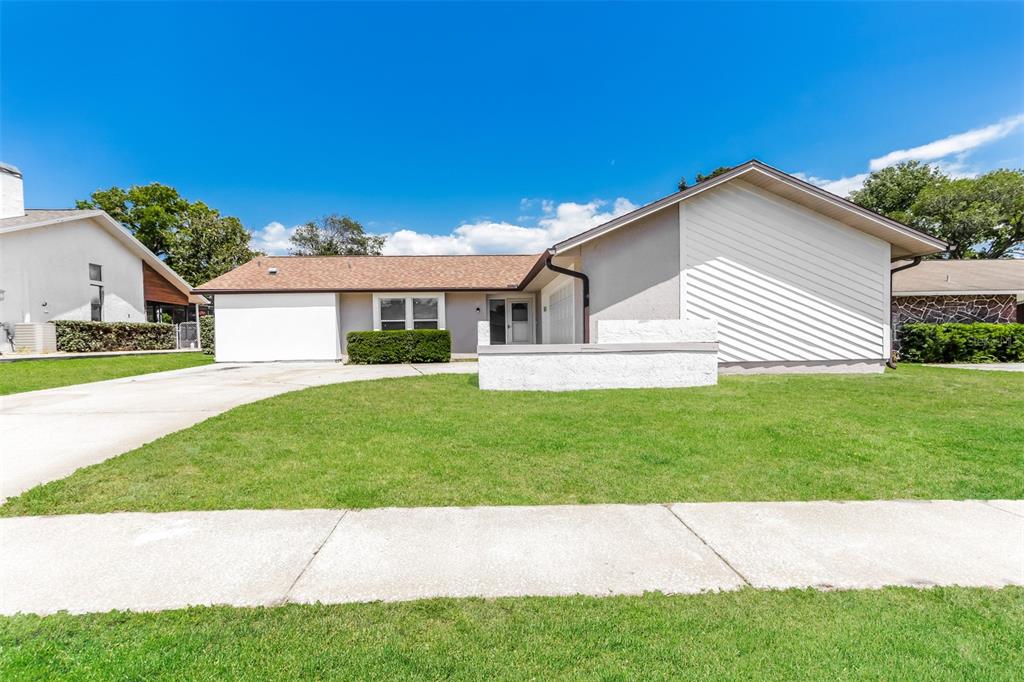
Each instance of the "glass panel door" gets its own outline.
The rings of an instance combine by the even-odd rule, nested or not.
[[[490,341],[491,345],[502,345],[506,343],[506,302],[502,299],[490,299],[489,305]]]
[[[511,343],[522,344],[527,344],[531,342],[530,323],[530,305],[529,301],[523,300],[516,301],[514,300],[509,302],[511,322],[510,326],[511,330]]]

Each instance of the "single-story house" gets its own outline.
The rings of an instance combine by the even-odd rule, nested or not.
[[[24,210],[22,175],[14,166],[0,164],[0,328],[0,352],[11,349],[15,324],[44,323],[56,320],[92,320],[110,322],[164,321],[169,316],[173,322],[195,321],[198,306],[209,303],[202,295],[191,293],[191,286],[109,215],[100,210]]]
[[[1024,259],[930,260],[894,273],[892,286],[893,302],[893,326],[897,329],[906,323],[919,322],[934,323],[959,322],[1024,323]]]
[[[720,370],[726,371],[879,371],[890,355],[890,270],[892,261],[940,252],[947,247],[941,240],[868,210],[755,160],[551,246],[544,254],[503,256],[260,257],[195,289],[194,293],[216,297],[216,356],[218,361],[331,360],[344,356],[346,333],[353,330],[439,328],[451,330],[454,353],[475,353],[477,322],[488,321],[491,344],[597,344],[598,320],[676,320],[707,317],[718,322]]]

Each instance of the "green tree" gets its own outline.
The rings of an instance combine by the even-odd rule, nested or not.
[[[954,258],[998,258],[1024,254],[1024,171],[996,170],[976,178],[945,179],[923,189],[909,211],[913,223],[950,243],[950,255]]]
[[[698,172],[695,177],[696,183],[699,183],[717,176],[732,170],[732,167],[721,166],[716,168],[706,175]]]
[[[705,174],[698,172],[695,177],[695,183],[697,184],[732,170],[732,167],[721,166],[716,168],[708,174]],[[685,176],[680,179],[678,186],[679,191],[685,190],[688,186]]]
[[[964,178],[955,180],[946,179],[924,188],[910,208],[908,222],[950,243],[949,256],[955,259],[975,258],[980,255],[973,247],[985,240],[992,227],[999,221],[997,209],[987,201],[980,200],[975,179]]]
[[[166,262],[188,282],[198,284],[206,282],[246,262],[261,253],[250,250],[249,245],[251,236],[237,217],[223,216],[215,209],[208,207],[205,203],[197,201],[190,205],[186,212],[184,222],[180,224],[171,241]]]
[[[947,179],[945,175],[936,168],[918,161],[908,161],[873,172],[866,180],[862,188],[851,193],[849,198],[859,205],[902,222],[910,224],[913,220],[911,208],[923,190]]]
[[[76,201],[76,206],[81,209],[102,209],[120,223],[156,255],[161,258],[188,282],[197,285],[216,277],[259,254],[249,249],[250,234],[237,218],[223,215],[201,201],[191,202],[181,196],[175,188],[158,183],[146,185],[133,185],[126,189],[118,187],[94,191],[89,199]]]
[[[75,202],[78,209],[101,209],[124,226],[141,242],[161,259],[166,256],[174,234],[189,206],[188,201],[182,198],[174,188],[155,182],[148,185],[133,185],[127,189],[114,186],[108,189],[94,191],[89,199]]]
[[[999,215],[997,224],[992,228],[991,239],[982,252],[982,257],[988,258],[1015,257],[1024,257],[1024,170],[1020,169],[1013,170],[1001,169],[985,174],[977,179],[978,191],[982,198],[996,207]]]
[[[292,245],[290,251],[293,255],[308,256],[362,255],[381,255],[386,236],[367,234],[361,224],[347,216],[332,214],[319,219],[308,222],[297,228],[290,239]]]

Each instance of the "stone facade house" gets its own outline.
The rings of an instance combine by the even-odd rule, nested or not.
[[[940,323],[953,322],[964,323],[979,322],[1002,323],[1024,322],[1024,259],[1003,259],[999,260],[941,260],[925,261],[914,267],[894,273],[892,287],[892,318],[894,331],[912,322]]]

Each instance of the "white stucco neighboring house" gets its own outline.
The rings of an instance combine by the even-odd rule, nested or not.
[[[440,256],[260,257],[195,289],[193,293],[216,296],[217,360],[337,359],[343,357],[348,330],[442,328],[452,331],[453,353],[477,352],[477,323],[486,321],[488,354],[500,353],[494,346],[600,344],[602,331],[622,328],[607,321],[714,320],[718,336],[717,359],[720,371],[880,371],[891,352],[889,317],[891,262],[945,250],[943,241],[863,208],[753,159],[724,173],[551,246],[545,253],[526,256]],[[660,325],[628,326],[632,333],[665,331]]]
[[[24,208],[22,176],[16,167],[0,163],[0,326],[0,352],[10,350],[15,324],[49,322],[55,320],[83,320],[140,322],[157,321],[168,316],[175,322],[196,319],[196,305],[209,302],[200,295],[191,293],[191,286],[105,212],[98,210],[36,210]]]

